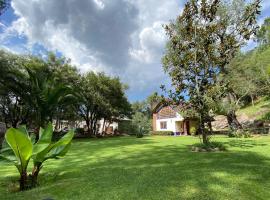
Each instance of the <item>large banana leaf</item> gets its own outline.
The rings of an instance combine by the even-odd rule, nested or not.
[[[33,146],[29,137],[29,136],[19,129],[18,129],[11,128],[7,130],[5,137],[5,139],[8,144],[12,150],[16,158],[16,166],[20,172],[21,174],[25,169],[26,171],[27,166],[32,155],[33,150]],[[7,158],[11,160],[13,159]],[[9,150],[7,149],[6,149],[7,151]]]
[[[50,145],[52,137],[53,129],[53,127],[51,123],[49,123],[45,129],[41,128],[40,127],[39,134],[39,139],[37,143],[35,145],[34,143],[33,155],[33,159],[34,159],[36,155],[44,150]]]
[[[14,153],[13,152],[13,151],[5,139],[4,140],[2,144],[2,148],[0,154],[0,159],[10,162],[13,162],[16,166],[18,163],[17,159]]]
[[[42,151],[38,153],[37,153],[35,157],[33,157],[34,163],[41,163],[48,159],[55,158],[57,158],[65,155],[69,149],[71,144],[72,139],[74,135],[74,131],[72,130],[70,130],[67,134],[63,136],[60,140],[50,145]]]

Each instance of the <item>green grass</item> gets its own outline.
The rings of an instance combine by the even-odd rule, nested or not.
[[[191,152],[188,146],[198,142],[199,138],[191,137],[178,137],[157,136],[143,138],[123,137],[104,139],[88,139],[75,141],[69,153],[63,159],[47,161],[41,173],[39,187],[25,192],[13,192],[18,177],[15,167],[0,161],[0,199],[14,200],[19,199],[43,199],[47,198],[60,199],[74,199],[78,200],[93,199],[128,199],[188,199],[239,200],[270,199],[270,136],[265,136],[243,139],[228,138],[224,136],[216,136],[213,140],[225,143],[229,151],[221,152],[201,153]]]
[[[239,115],[245,114],[246,115],[249,117],[256,117],[256,119],[261,119],[266,113],[270,112],[270,100],[268,98],[264,97],[265,98],[261,98],[254,102],[254,105],[249,105],[245,107],[240,109],[237,113]]]

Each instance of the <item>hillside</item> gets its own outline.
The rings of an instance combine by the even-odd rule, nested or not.
[[[270,119],[270,99],[266,98],[260,98],[254,102],[254,105],[251,104],[242,108],[238,111],[237,112],[237,118],[241,124],[250,124],[255,122],[253,121],[259,120]],[[228,127],[227,121],[225,116],[219,115],[215,117],[216,122],[215,120],[213,123],[213,128],[216,130],[227,129]]]

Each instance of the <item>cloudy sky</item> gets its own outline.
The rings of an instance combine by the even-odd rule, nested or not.
[[[11,8],[0,17],[0,47],[18,53],[29,53],[42,56],[48,51],[52,51],[71,59],[73,63],[79,68],[82,73],[90,70],[99,71],[103,71],[110,75],[119,76],[123,82],[127,83],[130,88],[126,93],[131,101],[142,100],[154,91],[159,91],[160,85],[168,83],[168,78],[163,72],[161,63],[161,59],[166,41],[166,37],[162,28],[162,24],[166,24],[170,20],[179,15],[184,5],[185,0],[56,0],[12,0]],[[270,0],[263,0],[262,16],[260,18],[260,23],[267,15],[270,16]],[[255,45],[251,42],[246,49],[252,48]]]

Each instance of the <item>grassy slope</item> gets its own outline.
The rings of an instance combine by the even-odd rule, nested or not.
[[[270,112],[270,100],[266,98],[262,98],[256,101],[255,100],[254,106],[252,105],[247,106],[241,109],[237,112],[237,115],[245,115],[251,118],[258,119],[259,119],[263,118],[266,113]]]
[[[83,140],[75,141],[71,150],[66,157],[60,160],[48,161],[42,171],[40,178],[40,187],[24,192],[10,192],[15,187],[12,183],[18,178],[14,167],[0,162],[0,199],[42,199],[46,198],[63,199],[161,199],[222,199],[236,199],[240,200],[257,199],[270,199],[270,136],[262,136],[250,139],[233,139],[219,136],[212,139],[224,142],[228,147],[228,152],[204,153],[194,153],[189,151],[188,146],[199,141],[196,137],[161,137],[157,136],[138,139],[133,137],[127,137],[93,140]]]

